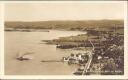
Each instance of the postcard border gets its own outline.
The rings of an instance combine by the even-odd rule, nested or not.
[[[0,26],[1,26],[0,33],[0,47],[3,47],[1,48],[0,49],[0,64],[1,62],[0,67],[0,77],[3,79],[128,79],[128,75],[127,77],[128,71],[128,62],[127,64],[128,58],[127,59],[128,55],[127,52],[128,54],[127,46],[128,48],[128,26],[127,28],[128,24],[128,17],[127,12],[128,14],[127,9],[127,3],[126,1],[121,1],[125,4],[124,5],[124,9],[125,7],[124,13],[125,17],[124,15],[124,37],[125,35],[124,40],[124,58],[125,56],[124,63],[124,71],[125,69],[124,73],[125,71],[124,75],[111,75],[113,76],[107,75],[97,75],[81,76],[76,76],[72,75],[74,76],[70,75],[72,76],[67,75],[69,76],[63,75],[5,75],[4,72],[4,56],[3,58],[4,54],[4,4],[9,3],[48,3],[46,2],[51,3],[71,3],[73,2],[82,3],[86,2],[84,3],[104,3],[104,1],[49,1],[51,2],[47,1],[3,1],[0,3],[1,5],[0,4],[1,8],[1,12],[2,11],[0,16],[2,17],[2,18]],[[122,2],[120,1],[110,1],[113,2],[115,3],[116,2],[118,3],[119,2]],[[105,1],[105,3],[109,2],[109,1]]]

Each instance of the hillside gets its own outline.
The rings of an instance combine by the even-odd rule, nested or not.
[[[29,22],[24,22],[20,21],[22,22],[18,21],[20,22],[16,21],[18,22],[14,21],[9,21],[5,22],[5,28],[19,28],[23,29],[21,28],[30,29],[59,29],[74,30],[84,30],[88,28],[98,28],[96,27],[101,28],[107,28],[105,27],[110,28],[117,26],[115,27],[123,27],[124,23],[123,25],[123,20],[86,20],[84,21],[45,21]]]

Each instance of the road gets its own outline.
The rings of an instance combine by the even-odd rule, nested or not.
[[[84,68],[82,75],[85,75],[86,72],[87,74],[87,72],[90,67],[92,61],[93,55],[94,46],[92,42],[90,41],[91,44],[93,48],[92,50],[88,52],[89,59]]]

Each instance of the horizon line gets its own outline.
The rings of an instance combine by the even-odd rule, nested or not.
[[[9,20],[5,20],[4,22],[41,22],[45,21],[43,22],[48,21],[96,21],[109,20],[125,20],[123,19],[87,19],[89,20],[83,19],[85,20],[37,20],[39,21],[35,20],[37,21],[33,20],[32,21],[28,20],[24,20],[26,21],[21,20],[17,21],[19,20],[11,20],[13,21]]]

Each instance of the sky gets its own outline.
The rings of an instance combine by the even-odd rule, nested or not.
[[[72,2],[66,3],[62,2],[58,3],[57,2],[51,3],[53,2],[37,3],[6,3],[5,6],[5,21],[40,21],[57,20],[91,20],[108,19],[123,19],[124,17],[124,3],[122,2],[118,3],[116,2],[110,3],[112,2],[104,3],[94,3],[92,0],[92,3],[82,3]]]

